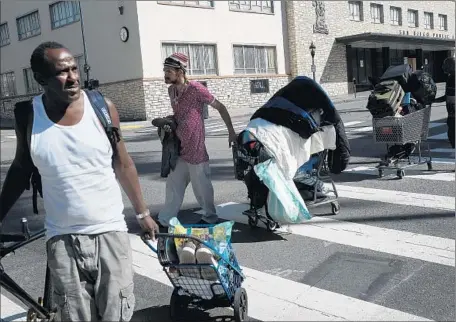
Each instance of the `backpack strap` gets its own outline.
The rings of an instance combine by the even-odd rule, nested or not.
[[[92,106],[95,112],[107,135],[112,147],[113,151],[113,160],[117,153],[117,143],[121,140],[120,135],[118,127],[113,126],[111,117],[108,106],[103,96],[99,91],[95,90],[84,90],[87,95]]]

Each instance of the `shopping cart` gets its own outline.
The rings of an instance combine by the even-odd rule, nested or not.
[[[299,183],[302,179],[303,182],[310,181],[310,189],[305,189],[312,192],[312,199],[310,200],[306,199],[304,200],[308,208],[312,208],[327,204],[331,204],[331,210],[333,215],[337,215],[340,211],[340,205],[338,201],[338,193],[335,184],[330,175],[330,171],[327,164],[327,160],[328,150],[324,150],[311,157],[316,159],[315,165],[307,171],[300,171],[299,168],[294,180],[297,186],[298,190],[302,190]],[[331,184],[332,189],[325,189],[325,194],[332,192],[333,196],[327,196],[324,198],[318,198],[318,189],[325,184]]]
[[[196,308],[207,310],[219,307],[232,307],[234,311],[234,317],[236,322],[246,321],[248,314],[248,300],[246,290],[241,286],[245,278],[242,272],[230,243],[226,246],[226,250],[221,254],[210,244],[196,237],[189,235],[160,233],[155,235],[157,239],[157,246],[155,247],[147,234],[142,235],[142,240],[151,250],[157,254],[158,259],[174,288],[170,302],[170,316],[172,321],[178,320],[190,306]],[[201,244],[211,250],[216,260],[216,264],[179,264],[175,241],[179,240],[191,241],[196,245]],[[197,225],[202,228],[210,225]],[[205,279],[208,275],[213,278]],[[202,275],[204,269],[206,274]]]
[[[418,162],[412,162],[412,153],[407,153],[404,155],[397,155],[391,156],[387,153],[384,160],[381,161],[377,167],[379,177],[383,177],[383,171],[386,169],[396,170],[397,175],[401,180],[405,175],[405,168],[426,163],[427,163],[428,170],[432,170],[432,157],[429,143],[427,139],[432,106],[428,105],[423,108],[412,113],[399,117],[391,116],[380,118],[373,118],[372,122],[373,126],[374,143],[386,143],[387,152],[391,145],[415,145],[418,152]],[[428,157],[423,157],[421,151],[421,145],[424,140],[427,144]],[[407,162],[407,166],[401,166],[405,162]]]

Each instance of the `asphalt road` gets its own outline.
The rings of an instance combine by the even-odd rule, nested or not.
[[[435,105],[432,110],[429,140],[433,158],[433,170],[428,172],[426,164],[410,167],[403,179],[397,180],[395,170],[378,179],[375,167],[385,152],[385,145],[373,143],[370,114],[363,108],[364,101],[336,105],[345,123],[352,150],[350,167],[343,173],[333,177],[339,193],[340,214],[329,217],[330,205],[312,209],[314,217],[309,222],[270,233],[263,228],[252,230],[240,214],[247,201],[246,187],[242,182],[234,180],[231,151],[228,147],[227,134],[220,118],[213,112],[207,122],[207,144],[211,160],[212,176],[221,218],[236,220],[232,238],[237,257],[247,277],[245,284],[249,298],[249,314],[252,319],[261,321],[346,320],[376,320],[403,321],[420,320],[455,321],[455,245],[454,220],[455,196],[454,153],[446,139],[445,110],[443,104]],[[129,202],[124,195],[127,218],[131,232],[131,239],[134,250],[136,307],[133,321],[168,321],[168,307],[172,288],[154,255],[137,237],[138,228]],[[152,126],[123,132],[128,148],[136,164],[146,199],[152,211],[157,212],[164,203],[165,179],[159,177],[161,154],[160,143]],[[36,297],[42,292],[45,260],[44,242],[38,241],[2,261],[7,272]],[[31,193],[25,193],[4,222],[4,231],[20,231],[20,217],[27,217],[33,230],[41,228],[43,220],[42,204],[40,199],[40,215],[32,215]],[[1,316],[4,321],[23,320],[24,311],[19,301],[2,290]],[[233,312],[228,309],[215,309],[206,313],[193,310],[187,313],[189,320],[206,321],[228,321]],[[14,153],[15,138],[2,130],[2,180]],[[180,217],[183,221],[198,220],[198,205],[189,186]],[[241,131],[247,123],[249,115],[232,117],[236,128]]]

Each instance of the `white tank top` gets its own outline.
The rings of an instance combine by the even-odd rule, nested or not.
[[[128,231],[123,213],[124,207],[121,191],[111,164],[112,148],[106,134],[93,109],[85,93],[81,91],[84,98],[84,110],[82,119],[74,126],[61,126],[51,121],[46,114],[41,95],[34,97],[33,101],[34,117],[31,139],[31,157],[41,176],[42,180],[44,207],[46,212],[45,225],[47,239],[63,234],[97,234],[112,231]]]

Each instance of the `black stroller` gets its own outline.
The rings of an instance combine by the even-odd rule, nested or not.
[[[339,214],[340,209],[337,190],[329,173],[341,173],[348,164],[350,149],[342,122],[332,103],[322,88],[312,80],[306,77],[298,77],[280,90],[261,108],[255,112],[251,119],[262,118],[272,123],[288,127],[303,137],[308,138],[319,130],[322,125],[333,125],[336,129],[337,138],[335,151],[324,150],[313,155],[298,171],[293,181],[303,197],[306,204],[309,208],[326,204],[331,204],[332,215]],[[250,209],[243,213],[249,217],[248,223],[252,227],[257,227],[259,221],[263,222],[269,231],[273,231],[280,227],[271,216],[267,207],[267,201],[269,190],[258,177],[255,173],[254,166],[271,158],[262,143],[249,131],[245,130],[239,134],[237,144],[233,148],[233,159],[235,166],[235,178],[242,181],[246,184],[250,201]],[[331,183],[332,188],[324,193],[321,188],[322,183]],[[315,178],[310,180],[302,181],[302,175]],[[307,109],[301,106],[318,106],[319,108]],[[327,196],[328,192],[335,196]]]

